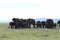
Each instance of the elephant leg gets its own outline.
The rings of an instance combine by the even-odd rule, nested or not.
[[[44,29],[44,24],[43,27]]]
[[[35,29],[35,24],[33,26]]]
[[[30,26],[29,24],[29,28],[32,28]]]
[[[17,29],[17,26],[15,26],[15,29]]]
[[[39,27],[42,28],[41,24]]]
[[[11,29],[13,29],[12,25],[11,24]]]
[[[37,27],[38,29],[38,24]]]

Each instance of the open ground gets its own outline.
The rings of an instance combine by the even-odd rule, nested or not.
[[[1,23],[0,26],[0,40],[60,40],[60,28],[49,29],[45,28],[32,28],[20,29],[11,29],[7,27],[10,26],[6,23]]]

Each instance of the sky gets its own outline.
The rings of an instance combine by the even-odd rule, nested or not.
[[[59,16],[60,12],[60,0],[0,0],[0,22],[7,22],[11,21],[12,18],[25,18],[23,19],[27,18],[25,19],[30,18],[53,18],[51,19],[56,18],[60,18],[60,14]]]

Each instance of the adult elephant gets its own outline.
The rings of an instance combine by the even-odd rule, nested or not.
[[[18,19],[20,20],[19,23],[20,27],[23,28],[27,28],[28,26],[28,24],[27,19]]]
[[[24,28],[28,28],[28,20],[27,19],[23,19],[22,24],[23,29]]]
[[[28,23],[27,19],[22,19],[15,18],[11,19],[15,22],[15,27],[16,29],[21,28],[27,28],[28,24]]]
[[[37,28],[39,28],[37,27],[42,28],[42,23],[39,21],[36,22]]]
[[[15,23],[14,22],[10,22],[9,24],[9,28],[13,29],[15,27]]]
[[[13,18],[12,20],[15,24],[15,29],[16,29],[20,28],[21,24],[21,20],[18,18]]]
[[[46,28],[54,28],[53,26],[53,22],[54,23],[52,19],[47,19],[46,22]]]
[[[27,19],[28,22],[28,26],[30,29],[32,24],[34,29],[35,27],[35,19],[33,19],[29,18],[30,19]]]

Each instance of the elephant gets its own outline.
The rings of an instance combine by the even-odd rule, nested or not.
[[[55,28],[53,27],[53,23],[54,23],[52,19],[47,19],[46,22],[45,26],[46,24],[46,28]]]
[[[14,22],[10,22],[9,24],[9,28],[13,29],[15,25],[15,23]]]
[[[35,19],[28,18],[30,19],[27,19],[29,29],[30,27],[31,29],[31,26],[32,24],[34,29],[35,27]]]
[[[36,22],[37,28],[39,28],[37,27],[42,28],[42,23],[39,21]]]

